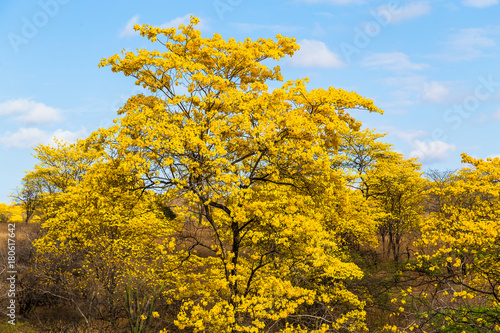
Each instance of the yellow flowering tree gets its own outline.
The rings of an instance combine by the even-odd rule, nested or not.
[[[499,241],[500,219],[500,159],[475,159],[462,153],[462,162],[467,164],[462,169],[442,179],[438,178],[428,192],[436,204],[433,212],[425,218],[422,228],[422,238],[417,244],[420,248],[417,259],[406,267],[417,275],[418,289],[407,293],[407,299],[411,298],[411,306],[404,308],[409,312],[414,311],[414,322],[420,330],[431,332],[487,332],[500,331],[500,254]]]
[[[277,35],[276,40],[268,39],[237,41],[214,34],[212,38],[205,38],[194,28],[199,19],[192,17],[190,25],[165,30],[145,25],[134,27],[152,42],[157,42],[160,50],[127,52],[101,60],[101,64],[132,78],[150,93],[132,96],[120,110],[115,126],[94,134],[77,148],[82,158],[91,152],[96,155],[84,173],[51,203],[48,220],[43,224],[49,233],[36,244],[41,252],[83,251],[85,257],[79,273],[103,280],[111,262],[119,273],[145,272],[151,283],[165,284],[164,297],[180,305],[174,322],[178,328],[198,332],[256,332],[271,331],[294,332],[365,331],[363,303],[346,288],[346,282],[362,277],[362,272],[351,260],[339,240],[348,233],[368,242],[374,240],[371,220],[358,204],[364,200],[347,187],[343,171],[334,167],[341,140],[340,134],[358,130],[361,124],[348,113],[354,109],[381,112],[371,101],[355,93],[333,88],[306,90],[307,79],[286,82],[274,90],[268,88],[267,81],[283,81],[279,66],[268,68],[263,61],[292,55],[299,48],[294,39]]]
[[[399,261],[402,251],[401,247],[404,241],[408,241],[411,233],[418,230],[423,211],[425,180],[420,176],[424,173],[420,172],[421,164],[417,163],[416,159],[406,159],[400,154],[392,153],[392,156],[378,159],[374,167],[367,171],[363,181],[365,193],[379,210],[379,233],[381,237],[383,248],[383,252],[388,258],[391,252],[395,261]],[[409,253],[407,253],[407,259],[409,259]]]
[[[378,243],[376,236],[377,232],[381,222],[381,217],[385,216],[383,209],[376,200],[370,199],[375,194],[371,186],[375,184],[371,178],[379,173],[373,171],[381,160],[395,158],[397,154],[392,149],[392,145],[378,140],[386,136],[369,129],[365,129],[361,131],[353,129],[349,129],[345,132],[339,132],[340,136],[340,144],[338,153],[333,159],[332,166],[344,172],[347,186],[356,191],[351,191],[351,202],[353,206],[357,207],[357,211],[364,216],[359,218],[357,224],[346,229],[345,242],[351,251],[359,251],[361,244],[370,245],[375,248]],[[353,232],[354,230],[363,231],[365,235]],[[370,237],[372,238],[370,242],[366,242]],[[347,217],[348,213],[341,214]]]
[[[35,153],[32,155],[39,161],[35,166],[34,170],[27,172],[22,181],[22,185],[13,196],[17,203],[21,205],[25,212],[25,220],[42,221],[47,218],[46,214],[49,208],[50,204],[59,194],[67,192],[71,187],[77,185],[89,168],[102,154],[94,150],[82,150],[81,144],[70,144],[56,139],[53,144],[34,146]]]
[[[29,276],[35,280],[34,288],[39,293],[52,296],[68,305],[81,319],[89,329],[96,329],[96,321],[107,322],[107,327],[119,331],[126,314],[124,296],[127,287],[132,288],[142,282],[153,288],[157,284],[162,284],[162,279],[168,279],[167,292],[174,294],[171,289],[177,287],[176,277],[184,273],[178,269],[181,262],[190,263],[188,256],[181,250],[172,255],[176,245],[173,235],[181,230],[162,210],[162,204],[153,192],[136,190],[143,187],[143,181],[129,169],[127,163],[111,156],[112,151],[94,149],[87,141],[82,141],[66,146],[73,154],[66,156],[67,168],[79,177],[68,181],[70,185],[51,194],[45,194],[45,220],[42,225],[46,233],[34,242],[36,249],[35,264]],[[133,315],[139,318],[150,314],[154,308],[134,309]],[[46,167],[43,175],[59,171]],[[50,155],[55,159],[61,152],[53,151]],[[85,169],[79,169],[84,161],[88,162]],[[40,150],[46,149],[51,152],[50,147],[40,146]],[[142,325],[145,329],[149,321]],[[41,170],[38,164],[36,171]]]
[[[14,202],[9,203],[11,204],[0,203],[0,222],[3,223],[18,223],[24,221],[23,211],[22,207]]]
[[[336,157],[338,161],[336,164],[338,168],[342,168],[346,173],[351,181],[351,187],[360,190],[367,200],[371,195],[370,187],[366,176],[367,172],[374,169],[379,160],[397,156],[392,150],[392,145],[378,140],[382,138],[387,134],[381,134],[369,129],[365,129],[361,131],[350,130],[345,133],[341,133],[341,139],[339,153]]]

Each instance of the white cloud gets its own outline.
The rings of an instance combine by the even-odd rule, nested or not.
[[[383,83],[390,87],[396,87],[390,90],[390,96],[393,101],[401,101],[399,100],[412,101],[417,103],[419,97],[422,93],[423,86],[427,79],[423,76],[417,75],[411,75],[409,76],[391,77],[383,79]]]
[[[340,56],[328,49],[327,45],[323,42],[316,40],[303,39],[303,40],[299,42],[300,48],[290,60],[291,66],[302,67],[310,67],[333,68],[339,68],[345,65],[341,59]]]
[[[313,4],[324,3],[334,5],[343,5],[360,4],[365,2],[362,0],[299,0],[299,2],[301,2],[309,4]]]
[[[0,115],[14,115],[15,120],[25,124],[41,124],[54,123],[62,120],[61,111],[57,109],[48,106],[42,103],[33,101],[28,99],[19,99],[15,100],[11,100],[0,103]]]
[[[442,83],[435,81],[425,82],[423,86],[422,100],[423,102],[439,104],[448,101],[450,97],[450,92],[448,88]]]
[[[134,26],[139,23],[139,16],[140,15],[136,14],[127,22],[125,26],[122,30],[119,35],[120,38],[128,37],[138,35],[140,34],[138,32],[134,30]]]
[[[7,147],[20,148],[27,148],[35,146],[39,144],[48,144],[53,143],[54,136],[55,138],[71,143],[76,142],[76,139],[86,136],[86,129],[83,127],[79,130],[75,132],[58,129],[52,133],[36,128],[26,128],[22,127],[15,133],[7,132],[0,138],[0,142]]]
[[[389,86],[394,86],[398,87],[403,88],[406,90],[420,91],[421,87],[426,79],[424,76],[418,75],[412,75],[408,76],[390,77],[383,79],[384,83],[388,85]]]
[[[391,71],[401,72],[403,71],[420,70],[428,66],[422,63],[412,63],[409,59],[408,55],[401,52],[394,52],[390,53],[375,53],[365,58],[361,63],[363,66],[368,67],[379,69],[383,69]]]
[[[430,163],[444,161],[449,157],[450,153],[456,150],[456,145],[446,143],[442,141],[436,141],[424,142],[419,140],[415,140],[412,144],[415,149],[410,153],[410,157],[417,157],[421,163]]]
[[[53,141],[54,137],[58,139],[69,143],[73,143],[77,141],[77,139],[86,137],[87,136],[87,132],[84,126],[77,131],[74,132],[66,130],[58,129],[52,133],[48,143],[54,142]]]
[[[137,31],[134,30],[134,26],[139,23],[140,15],[136,14],[127,22],[125,26],[120,33],[119,36],[121,38],[140,35]],[[159,28],[165,29],[169,29],[173,27],[176,28],[181,24],[186,25],[190,24],[190,19],[192,14],[187,14],[184,16],[175,18],[160,25],[159,24]],[[202,30],[207,29],[208,25],[205,20],[201,19],[195,29]]]
[[[465,6],[479,8],[484,8],[498,4],[498,0],[465,0],[461,2]]]
[[[400,100],[413,101],[416,103],[421,102],[434,104],[451,103],[454,97],[451,94],[449,86],[453,86],[453,82],[449,82],[427,81],[427,77],[416,75],[412,75],[408,76],[387,78],[383,80],[385,84],[391,87],[397,87],[391,94],[394,100]]]
[[[399,7],[390,6],[386,5],[378,7],[377,11],[381,17],[386,17],[386,20],[390,23],[396,24],[408,21],[430,13],[432,9],[431,5],[426,1],[419,1],[421,2],[411,3],[405,6]]]
[[[495,47],[497,44],[495,40],[490,36],[498,34],[498,27],[490,29],[478,28],[461,29],[458,33],[452,35],[446,43],[447,49],[445,56],[447,59],[454,60],[468,60],[484,56],[487,49]]]
[[[173,27],[176,28],[181,24],[185,25],[189,25],[190,23],[191,17],[193,14],[189,13],[191,14],[187,14],[184,16],[175,18],[171,20],[160,25],[159,27],[165,29],[169,29]],[[205,20],[201,19],[200,20],[200,21],[196,27],[196,29],[201,30],[207,29],[209,27],[208,26]]]
[[[5,146],[10,147],[21,148],[25,148],[34,146],[39,143],[45,142],[47,137],[46,132],[37,128],[21,128],[15,133],[6,132],[0,140]]]
[[[500,108],[495,112],[493,114],[493,119],[499,121],[500,121]]]
[[[428,135],[428,132],[421,130],[408,129],[406,130],[401,130],[397,128],[391,127],[389,133],[401,139],[407,143],[409,144],[413,144],[413,142],[417,139]]]

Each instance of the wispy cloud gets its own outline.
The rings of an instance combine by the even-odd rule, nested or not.
[[[304,39],[299,42],[300,48],[290,60],[290,65],[297,67],[308,67],[331,68],[340,68],[345,66],[339,55],[331,51],[323,41]]]
[[[384,83],[389,86],[393,86],[402,88],[406,90],[419,91],[423,85],[426,80],[426,77],[421,75],[410,75],[406,76],[402,76],[390,77],[383,79]]]
[[[440,104],[449,101],[450,95],[450,91],[444,83],[435,81],[429,82],[424,82],[422,96],[422,101],[427,103],[436,104]]]
[[[120,38],[122,38],[134,36],[139,35],[134,29],[134,26],[139,23],[139,18],[141,17],[137,14],[136,14],[127,22],[125,26],[121,31],[119,35]]]
[[[383,110],[387,113],[394,114],[403,114],[407,113],[407,108],[411,107],[411,106],[416,104],[415,101],[403,99],[399,99],[401,100],[392,100],[389,102],[381,102],[380,105]]]
[[[498,0],[465,0],[461,3],[465,6],[479,8],[484,8],[499,4],[498,3]]]
[[[120,38],[136,36],[140,34],[134,30],[134,26],[139,23],[140,15],[136,14],[127,22],[125,26],[121,31],[119,35]],[[173,27],[176,28],[181,24],[186,25],[190,24],[190,19],[193,14],[187,14],[181,17],[177,17],[169,21],[163,23],[159,25],[159,28],[168,29]],[[199,30],[204,30],[208,28],[208,24],[207,24],[206,20],[200,18],[200,21],[196,27]]]
[[[454,98],[452,95],[450,86],[453,86],[453,82],[439,81],[429,81],[426,77],[418,75],[409,75],[411,76],[392,77],[384,79],[385,84],[391,87],[397,87],[392,93],[393,98],[396,100],[407,100],[422,103],[436,104],[449,103],[453,102]]]
[[[394,8],[390,6],[386,5],[381,6],[376,10],[380,13],[390,13],[389,22],[395,24],[406,22],[428,14],[432,11],[431,5],[426,1],[419,1],[421,2],[411,3],[406,5],[399,8]]]
[[[456,33],[450,36],[448,40],[445,44],[446,50],[442,56],[448,60],[460,61],[478,58],[486,55],[488,51],[494,49],[498,44],[496,40],[500,34],[500,27],[481,28],[473,28],[463,29]]]
[[[493,117],[494,120],[500,121],[500,107],[498,110],[494,112],[492,117]]]
[[[407,108],[420,102],[419,97],[421,94],[422,88],[426,80],[425,76],[417,75],[409,75],[405,76],[389,77],[382,79],[382,83],[388,87],[389,95],[393,109],[386,109],[387,111],[399,114],[403,114],[407,112]]]
[[[413,142],[417,139],[424,137],[428,135],[428,132],[422,130],[408,129],[402,130],[394,127],[390,127],[389,133],[395,136],[404,141],[408,144],[413,144]]]
[[[363,66],[368,67],[375,69],[381,69],[398,72],[403,72],[407,71],[420,70],[429,66],[423,63],[414,63],[410,61],[409,56],[401,52],[392,52],[390,53],[375,53],[363,59],[361,63]]]
[[[456,149],[456,145],[437,140],[433,141],[425,140],[422,138],[428,137],[430,133],[424,130],[412,129],[407,129],[403,130],[392,126],[383,129],[388,131],[390,136],[395,136],[403,141],[411,147],[410,157],[414,157],[418,158],[419,162],[431,164],[431,163],[445,161]]]
[[[416,140],[413,143],[414,150],[410,153],[410,157],[417,157],[421,163],[429,163],[440,162],[445,161],[449,157],[452,152],[456,150],[456,146],[442,141],[433,141],[427,142]]]
[[[49,124],[61,121],[62,119],[61,111],[55,108],[47,106],[43,103],[38,102],[28,99],[18,99],[16,100],[11,100],[0,103],[0,116],[14,116],[14,120],[15,120],[24,124]]]
[[[165,22],[159,26],[161,28],[166,29],[173,28],[171,27],[177,28],[180,24],[187,25],[190,23],[191,16],[194,14],[190,13],[181,17],[177,17],[169,21]],[[200,21],[196,27],[196,29],[200,30],[204,30],[208,28],[208,24],[207,24],[206,20],[200,18]]]
[[[79,138],[85,137],[87,132],[83,126],[80,130],[74,132],[60,129],[53,132],[48,132],[35,127],[27,128],[23,127],[14,132],[15,133],[7,132],[0,138],[0,143],[7,147],[20,148],[27,148],[35,146],[39,144],[52,144],[54,137],[62,141],[73,143]]]

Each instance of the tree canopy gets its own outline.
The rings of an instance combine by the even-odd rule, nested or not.
[[[37,243],[41,251],[85,251],[88,264],[104,254],[110,259],[117,255],[136,258],[151,253],[151,260],[161,260],[163,265],[152,279],[180,283],[170,287],[182,291],[181,285],[196,280],[196,286],[174,297],[183,303],[175,321],[179,328],[190,327],[195,331],[255,332],[277,325],[284,331],[301,328],[311,332],[324,331],[328,328],[358,330],[364,327],[363,302],[345,288],[344,281],[362,277],[362,271],[350,261],[338,238],[348,230],[368,241],[375,222],[362,219],[358,209],[350,205],[356,195],[345,186],[342,171],[332,167],[344,132],[359,130],[360,124],[348,112],[354,109],[381,112],[371,101],[355,93],[333,88],[306,90],[307,79],[286,82],[272,91],[267,85],[268,80],[283,81],[279,66],[269,69],[262,61],[292,55],[299,48],[294,39],[278,35],[275,39],[238,42],[232,39],[225,41],[218,34],[206,39],[194,28],[198,20],[192,17],[191,24],[174,29],[160,29],[145,25],[136,29],[150,40],[163,46],[160,50],[127,52],[101,60],[101,66],[111,66],[112,71],[130,76],[151,93],[132,96],[121,109],[115,126],[96,132],[86,140],[66,148],[76,152],[64,166],[69,170],[59,173],[74,182],[61,185],[45,225],[49,232]],[[176,216],[172,221],[155,214],[160,206],[168,206]],[[158,244],[168,241],[164,249],[150,247],[153,235]],[[183,266],[183,278],[166,264]],[[50,151],[41,147],[39,151],[55,157],[58,150]],[[195,254],[200,248],[209,252],[204,258]]]
[[[155,50],[124,51],[100,61],[100,66],[133,78],[144,92],[130,97],[119,110],[115,125],[95,131],[89,137],[74,144],[39,145],[35,149],[39,163],[24,179],[18,195],[19,206],[0,206],[0,215],[11,218],[13,209],[25,209],[26,221],[36,212],[44,234],[33,242],[31,294],[23,299],[25,309],[58,301],[70,306],[90,332],[98,321],[100,330],[146,332],[158,329],[154,320],[165,322],[164,332],[392,332],[478,332],[500,330],[498,244],[500,159],[481,160],[462,155],[468,167],[426,180],[417,159],[407,159],[381,140],[385,135],[362,127],[354,113],[365,112],[383,113],[369,98],[337,88],[307,89],[308,78],[284,81],[279,65],[271,68],[266,65],[292,55],[300,48],[294,39],[279,35],[274,39],[224,40],[219,34],[204,38],[196,28],[199,19],[192,17],[190,24],[168,29],[142,25],[134,28],[155,45]]]

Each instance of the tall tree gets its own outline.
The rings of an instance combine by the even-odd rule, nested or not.
[[[130,239],[126,226],[136,224],[123,219],[133,201],[138,212],[168,205],[175,214],[174,222],[165,223],[151,218],[152,228],[157,223],[165,226],[164,239],[175,236],[176,242],[169,249],[170,253],[156,252],[168,261],[175,259],[184,272],[175,297],[182,304],[175,323],[180,329],[188,327],[194,331],[255,332],[267,330],[322,332],[329,329],[356,331],[365,329],[363,303],[345,287],[345,281],[362,277],[362,271],[353,264],[338,239],[348,231],[362,238],[373,238],[369,221],[354,203],[358,200],[346,186],[343,172],[333,167],[341,139],[339,133],[358,130],[361,124],[348,113],[354,109],[382,112],[371,101],[355,93],[333,88],[306,90],[307,79],[284,82],[280,88],[269,90],[266,81],[283,81],[278,65],[270,70],[262,61],[292,55],[298,48],[295,40],[278,35],[275,39],[237,42],[233,39],[225,40],[218,34],[206,39],[195,29],[198,19],[192,17],[190,25],[165,30],[149,26],[135,27],[141,34],[161,46],[161,50],[127,52],[102,60],[101,64],[132,78],[151,93],[132,96],[120,110],[116,126],[92,135],[84,145],[86,149],[107,154],[102,163],[93,162],[88,172],[60,198],[62,204],[56,205],[46,225],[50,231],[39,245],[48,249],[52,243],[61,247],[87,244],[94,225],[105,226],[101,239],[113,235]],[[167,274],[168,268],[155,273],[159,280],[181,279],[180,275]],[[85,229],[84,237],[67,237],[63,225],[73,228],[73,234]],[[109,190],[93,191],[91,187],[110,183],[114,184]],[[117,176],[106,175],[116,162],[120,171]],[[141,218],[138,222],[147,224],[148,219]]]
[[[380,220],[379,231],[383,246],[383,251],[388,257],[392,251],[394,261],[399,261],[401,254],[401,246],[404,239],[409,240],[408,237],[411,232],[418,229],[423,209],[425,182],[420,171],[421,165],[414,159],[405,159],[401,154],[393,154],[392,157],[379,159],[374,168],[369,170],[365,177],[366,189],[374,203],[381,210],[379,218]],[[387,249],[385,246],[387,240]]]

